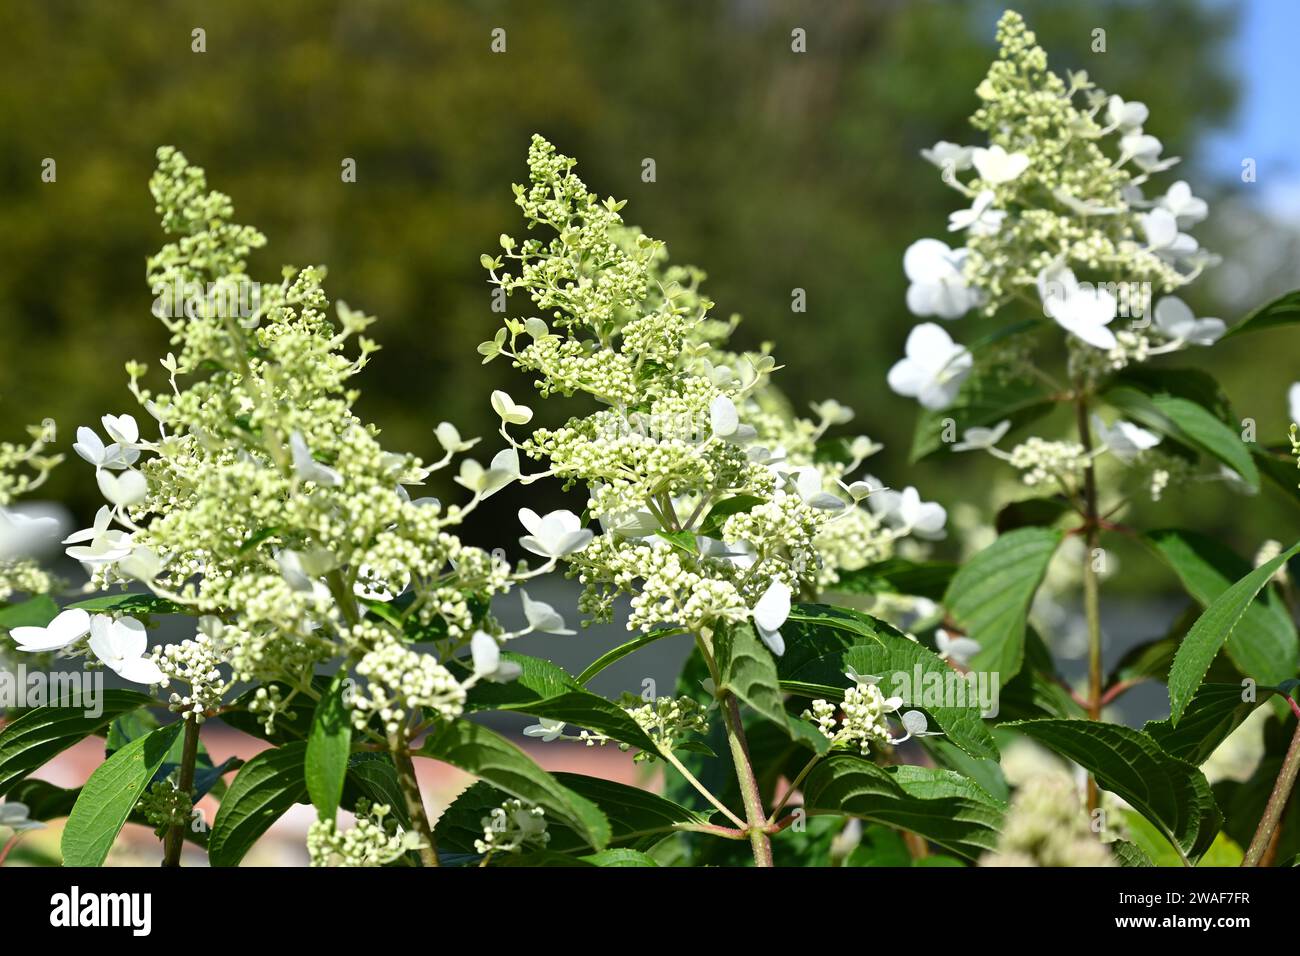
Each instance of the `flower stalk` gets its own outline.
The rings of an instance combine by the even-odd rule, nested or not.
[[[396,766],[398,779],[411,823],[421,842],[418,852],[422,867],[439,867],[435,838],[426,813],[413,762],[405,743],[397,734],[390,736],[390,750]]]
[[[185,720],[184,739],[177,789],[188,797],[192,794],[200,734],[198,718],[192,717]],[[167,830],[164,840],[164,857],[162,865],[166,867],[179,867],[184,841],[184,823],[173,823]]]
[[[1297,776],[1300,771],[1300,721],[1297,725],[1258,827],[1241,863],[1244,868],[1261,866],[1275,838],[1283,814],[1292,793]],[[1288,696],[1288,700],[1294,709],[1296,705],[1294,700]]]

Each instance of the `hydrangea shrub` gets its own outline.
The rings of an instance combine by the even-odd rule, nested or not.
[[[1139,529],[1140,503],[1220,482],[1247,494],[1269,479],[1296,495],[1300,438],[1273,450],[1245,436],[1225,394],[1193,359],[1221,338],[1295,320],[1294,293],[1234,325],[1195,315],[1176,293],[1216,261],[1187,231],[1209,212],[1186,181],[1162,182],[1169,167],[1143,105],[1103,91],[1083,73],[1056,76],[1020,17],[1008,12],[998,24],[999,56],[976,90],[978,147],[942,142],[923,153],[963,201],[947,225],[963,244],[923,238],[906,249],[907,307],[920,319],[886,385],[921,404],[912,457],[985,452],[1011,467],[1018,492],[995,516],[959,522],[905,480],[890,488],[863,467],[881,446],[846,429],[853,412],[829,397],[802,414],[781,390],[776,346],[743,351],[730,342],[739,320],[715,317],[701,270],[680,264],[576,175],[576,162],[536,135],[514,195],[526,228],[480,260],[510,312],[478,352],[519,372],[520,388],[484,396],[502,425],[486,442],[442,421],[421,453],[395,450],[355,411],[375,319],[326,295],[324,267],[287,267],[269,282],[252,277],[246,260],[267,242],[178,150],[162,147],[150,186],[168,243],[147,262],[151,288],[205,290],[155,303],[173,349],[153,365],[130,363],[125,386],[136,406],[77,429],[73,450],[105,499],[92,525],[63,539],[89,580],[75,595],[34,557],[58,523],[13,505],[58,463],[50,424],[0,449],[0,588],[3,661],[110,671],[139,690],[107,690],[92,713],[65,696],[14,711],[0,730],[0,825],[13,836],[62,816],[65,864],[102,865],[127,821],[155,829],[166,865],[178,865],[187,840],[215,866],[235,865],[295,803],[315,809],[306,847],[312,865],[1123,865],[1284,862],[1300,851],[1297,826],[1282,819],[1300,761],[1300,733],[1288,743],[1298,651],[1287,565],[1300,546],[1265,545],[1254,564],[1194,529]],[[1198,609],[1104,671],[1100,595],[1115,535],[1139,540],[1178,580]],[[462,541],[457,528],[506,487],[544,482],[570,495],[575,510],[517,511],[524,562]],[[673,693],[601,697],[587,687],[606,667],[674,634],[694,644]],[[663,768],[662,789],[541,769],[538,747],[611,747]],[[525,633],[579,642],[577,623],[625,621],[630,637],[577,674],[509,649]],[[1206,765],[1259,709],[1268,755],[1248,782],[1211,784]],[[1061,677],[1052,649],[1061,602],[1077,592],[1085,609],[1090,677],[1078,688]],[[79,788],[61,789],[33,775],[61,752],[87,737],[104,736],[106,760]],[[1111,703],[1148,680],[1168,684],[1171,717],[1134,729],[1107,718]],[[452,764],[477,779],[433,819],[414,768],[423,759]],[[201,738],[214,717],[266,742],[255,758],[214,765]],[[529,595],[530,581],[555,572],[575,580],[576,608],[558,608]],[[986,543],[959,565],[938,559],[933,547],[956,526]],[[492,711],[529,714],[527,752],[480,721]],[[533,427],[533,401],[562,401],[570,416],[558,427]],[[459,492],[445,503],[420,487],[445,468]],[[512,632],[496,614],[515,601],[527,625]],[[149,628],[164,617],[183,638],[151,642]],[[194,807],[209,794],[220,806],[210,823]],[[945,326],[979,325],[959,345]]]

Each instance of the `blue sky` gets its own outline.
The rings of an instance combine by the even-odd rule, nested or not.
[[[1215,177],[1238,179],[1243,157],[1256,159],[1258,179],[1255,188],[1243,186],[1246,196],[1256,193],[1255,199],[1276,216],[1300,223],[1300,47],[1300,0],[1242,0],[1239,34],[1228,51],[1241,83],[1237,120],[1208,139],[1205,166]]]

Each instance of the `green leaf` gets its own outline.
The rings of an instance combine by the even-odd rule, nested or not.
[[[456,720],[426,737],[418,753],[450,764],[476,776],[514,797],[543,810],[570,825],[593,849],[603,849],[610,840],[610,824],[604,813],[592,802],[559,783],[555,777],[538,767],[523,751],[488,728],[463,720]]]
[[[644,789],[581,774],[559,773],[554,776],[559,783],[598,806],[607,816],[610,828],[610,846],[648,850],[671,834],[678,824],[707,824],[710,814],[690,810]],[[473,854],[474,840],[483,838],[482,818],[493,808],[501,805],[509,795],[487,783],[479,782],[464,791],[438,820],[434,835],[441,850]],[[566,824],[548,815],[548,849],[560,853],[586,852],[589,848],[587,841]]]
[[[694,531],[686,530],[676,531],[660,530],[655,532],[656,536],[666,541],[675,548],[689,554],[696,554],[698,550]]]
[[[622,707],[584,689],[561,668],[551,662],[527,656],[505,653],[503,659],[517,663],[522,670],[518,679],[506,683],[480,682],[469,692],[466,708],[467,713],[491,710],[519,712],[573,724],[607,735],[616,740],[653,753],[657,752],[654,742]],[[468,669],[462,660],[449,665],[454,673],[468,675]]]
[[[777,665],[768,649],[762,642],[751,624],[746,623],[719,629],[717,633],[715,652],[721,683],[719,690],[729,690],[742,702],[766,719],[789,731],[789,724],[778,679]]]
[[[1232,468],[1253,489],[1259,488],[1259,473],[1248,447],[1236,432],[1209,410],[1192,400],[1163,392],[1148,394],[1136,388],[1123,385],[1106,391],[1102,397],[1127,417],[1159,432],[1174,440],[1207,454]]]
[[[1249,605],[1227,641],[1227,653],[1241,672],[1264,684],[1273,685],[1294,675],[1297,656],[1300,651],[1295,627],[1285,602],[1270,589]],[[1173,569],[1190,596],[1203,607],[1208,606],[1228,589],[1231,584],[1251,571],[1252,565],[1219,542],[1195,532],[1168,529],[1150,532],[1143,537],[1159,557]]]
[[[1112,854],[1120,865],[1124,867],[1155,867],[1154,863],[1144,850],[1134,843],[1117,839],[1109,844]]]
[[[1190,860],[1195,860],[1209,848],[1223,820],[1212,795],[1208,781],[1196,767],[1165,752],[1154,738],[1143,732],[1115,724],[1082,720],[1044,719],[1003,725],[1021,732],[1092,772],[1099,786],[1120,796],[1157,827]]]
[[[1224,339],[1240,334],[1275,327],[1300,321],[1300,290],[1293,290],[1253,310],[1241,321],[1232,326],[1223,337]]]
[[[1125,850],[1112,850],[1125,866],[1179,867],[1184,864],[1178,848],[1174,847],[1157,826],[1131,810],[1121,810],[1123,819],[1132,841]],[[1216,836],[1212,844],[1196,863],[1196,867],[1235,867],[1240,865],[1244,855],[1241,849],[1226,833],[1221,831]],[[1121,853],[1138,856],[1140,862],[1126,862]]]
[[[847,867],[912,867],[913,860],[902,835],[894,829],[877,824],[864,827],[859,845],[853,849],[846,859],[843,865]]]
[[[14,785],[7,794],[7,801],[21,803],[28,807],[30,820],[47,821],[68,816],[80,793],[80,788],[70,789],[62,788],[43,780],[29,778]]]
[[[611,848],[581,857],[582,861],[598,867],[656,867],[660,866],[653,858],[643,852],[627,848]]]
[[[125,593],[100,596],[69,604],[68,608],[77,608],[93,612],[109,611],[136,616],[156,614],[189,613],[186,608],[169,600],[145,593]]]
[[[1117,384],[1127,385],[1147,394],[1163,393],[1187,400],[1203,407],[1225,424],[1232,425],[1237,421],[1225,392],[1213,376],[1199,369],[1157,367],[1150,365],[1130,365],[1116,375],[1113,381]]]
[[[575,690],[553,697],[506,709],[520,711],[537,717],[558,720],[594,731],[653,754],[658,752],[656,745],[631,715],[620,706],[599,696],[583,690]]]
[[[1027,498],[1008,504],[997,513],[995,520],[995,529],[999,536],[1023,527],[1052,527],[1064,516],[1077,514],[1072,505],[1062,497]]]
[[[94,771],[83,787],[65,825],[61,841],[64,866],[98,866],[103,863],[117,836],[140,797],[163,763],[183,729],[183,720],[174,723],[131,741],[118,750]]]
[[[581,684],[559,666],[548,660],[503,651],[502,660],[519,665],[521,672],[517,679],[507,682],[479,681],[469,692],[466,703],[466,712],[490,710],[520,710],[530,704],[574,691],[583,691]],[[460,680],[471,676],[471,669],[464,660],[453,660],[447,665]]]
[[[607,652],[587,667],[576,679],[576,684],[585,685],[598,674],[613,664],[640,649],[665,637],[680,635],[686,632],[668,627],[663,627],[650,631]]]
[[[80,706],[73,707],[70,701],[62,700],[55,706],[35,708],[20,715],[0,729],[0,795],[4,794],[18,781],[85,737],[100,733],[121,715],[152,702],[152,698],[133,691],[107,690],[100,695],[101,714],[87,718]]]
[[[974,758],[954,744],[945,735],[920,738],[921,745],[940,767],[951,770],[971,779],[990,795],[999,801],[1006,802],[1010,796],[1010,789],[1000,765],[994,758]]]
[[[889,695],[902,696],[906,706],[920,709],[958,746],[975,758],[997,758],[997,747],[981,716],[981,708],[967,679],[923,645],[911,640],[887,624],[860,612],[813,603],[794,606],[782,631],[788,647],[777,663],[780,686],[788,692],[811,698],[841,699],[848,684],[847,670],[882,677],[881,689]]]
[[[720,501],[714,504],[702,522],[699,529],[699,534],[710,537],[718,537],[727,518],[735,514],[750,512],[754,506],[764,503],[765,499],[751,495],[737,495]]]
[[[349,711],[344,701],[347,677],[346,671],[340,670],[332,682],[329,690],[318,703],[307,741],[305,756],[305,778],[308,792],[321,820],[333,821],[336,817],[348,768],[352,734],[352,725]]]
[[[1251,607],[1256,597],[1281,566],[1292,556],[1300,552],[1300,542],[1246,575],[1217,596],[1192,627],[1180,645],[1171,667],[1168,681],[1171,703],[1171,724],[1177,725],[1215,656]],[[1288,663],[1293,672],[1295,664],[1294,657]]]
[[[971,661],[971,669],[997,672],[1003,682],[1009,682],[1019,671],[1023,662],[1025,634],[1028,612],[1034,596],[1062,539],[1062,532],[1038,527],[1026,527],[1004,534],[969,560],[954,576],[943,601],[956,623],[982,647]]]
[[[1295,457],[1290,454],[1288,450],[1270,450],[1257,444],[1250,446],[1257,465],[1265,477],[1294,502],[1300,503],[1300,470]]]
[[[47,595],[38,595],[20,603],[9,605],[0,610],[0,628],[9,629],[26,626],[43,627],[49,624],[59,613],[58,605]]]
[[[1176,728],[1169,720],[1150,721],[1142,728],[1169,754],[1196,766],[1202,765],[1222,742],[1252,713],[1262,700],[1242,700],[1244,689],[1240,684],[1201,684]]]
[[[832,592],[846,594],[872,594],[885,593],[924,597],[939,602],[957,569],[955,564],[937,561],[915,562],[897,558],[893,558],[850,571],[839,571],[837,582],[826,589]]]
[[[391,754],[368,751],[351,754],[340,805],[355,812],[357,800],[363,798],[374,804],[387,805],[400,824],[409,828],[409,817],[395,765]]]
[[[294,804],[307,802],[307,786],[304,774],[306,743],[299,741],[258,753],[240,769],[220,805],[208,841],[209,862],[214,867],[237,866],[257,839]]]
[[[913,832],[965,858],[976,859],[982,852],[995,849],[1005,806],[968,779],[953,772],[906,765],[882,768],[856,755],[836,754],[823,761],[810,773],[803,786],[805,809],[810,813],[840,813]]]

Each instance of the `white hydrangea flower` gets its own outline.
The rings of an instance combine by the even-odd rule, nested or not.
[[[520,544],[532,553],[548,558],[560,558],[584,550],[593,539],[595,532],[581,527],[581,522],[578,516],[567,510],[556,510],[542,517],[529,508],[522,508],[518,514],[519,520],[530,533],[520,539]]]
[[[1114,349],[1117,344],[1116,336],[1107,326],[1116,318],[1118,306],[1115,296],[1106,289],[1090,286],[1081,286],[1071,269],[1061,267],[1044,270],[1039,276],[1038,287],[1045,313],[1064,329],[1085,343],[1100,349]]]
[[[66,549],[67,555],[87,566],[94,566],[110,564],[128,556],[132,550],[132,534],[111,528],[113,517],[109,508],[105,506],[98,510],[93,526],[89,529],[75,532],[64,539],[63,544],[74,545]]]
[[[896,363],[889,371],[887,381],[893,391],[903,396],[916,398],[923,407],[932,410],[942,410],[954,402],[973,365],[972,355],[963,347],[955,343],[943,328],[933,323],[924,323],[912,329],[905,346],[905,358]]]
[[[1175,342],[1207,346],[1212,345],[1226,333],[1226,324],[1219,318],[1197,318],[1183,300],[1175,296],[1164,296],[1156,303],[1153,316],[1155,327],[1169,339]]]
[[[1003,420],[990,428],[980,427],[973,427],[964,431],[962,440],[951,447],[954,452],[977,450],[985,450],[993,448],[1004,438],[1011,426],[1010,420]]]
[[[106,615],[96,615],[90,619],[90,649],[98,659],[124,679],[136,683],[152,685],[165,684],[167,679],[155,661],[145,656],[147,649],[147,638],[144,625],[134,618],[126,617],[115,619]]]
[[[520,589],[523,608],[526,620],[530,628],[540,632],[555,635],[574,635],[574,631],[568,628],[562,615],[549,603],[533,599],[526,590]]]
[[[752,615],[755,628],[762,640],[776,656],[784,655],[785,643],[779,629],[785,624],[790,612],[792,592],[783,582],[777,580],[772,582],[753,608]]]
[[[533,417],[533,409],[521,404],[516,404],[506,392],[499,390],[494,390],[491,396],[491,406],[503,423],[519,425],[527,424]]]
[[[1017,179],[1028,169],[1031,161],[1027,154],[1020,152],[1009,153],[1000,145],[995,144],[987,148],[975,148],[972,153],[972,161],[979,178],[990,185],[1001,185]]]
[[[907,304],[910,311],[920,317],[933,316],[948,320],[959,318],[979,303],[978,292],[971,287],[963,272],[967,252],[963,249],[953,250],[947,244],[935,239],[921,239],[909,246],[904,256],[904,271],[910,283],[907,295]]]
[[[946,141],[940,141],[930,148],[921,150],[921,154],[926,160],[942,170],[951,170],[955,173],[971,169],[974,147],[962,146]]]
[[[1161,198],[1156,202],[1174,216],[1179,227],[1191,226],[1204,221],[1208,214],[1208,205],[1205,200],[1194,196],[1190,186],[1186,181],[1180,180],[1172,184]]]
[[[479,629],[471,637],[471,654],[475,679],[485,679],[495,682],[504,683],[515,679],[523,672],[520,663],[502,660],[500,645],[497,638]]]
[[[994,208],[995,194],[990,190],[984,190],[976,195],[970,208],[950,213],[948,229],[952,232],[968,230],[974,235],[989,236],[996,234],[1006,216],[1005,211]]]
[[[1140,453],[1155,447],[1161,440],[1159,435],[1124,420],[1118,420],[1109,427],[1095,412],[1092,417],[1092,423],[1098,435],[1098,440],[1116,457],[1127,464],[1131,464]]]
[[[962,666],[968,666],[971,660],[981,649],[980,643],[968,637],[950,631],[944,628],[938,628],[935,633],[935,639],[939,657],[952,661]]]
[[[91,621],[88,612],[82,609],[66,609],[60,613],[45,626],[22,626],[12,628],[8,633],[20,650],[28,652],[44,652],[65,650],[80,642],[91,630]]]
[[[938,540],[946,536],[945,526],[947,518],[946,510],[939,503],[922,501],[916,487],[908,486],[901,492],[883,490],[868,499],[890,523],[902,531],[923,539]]]

